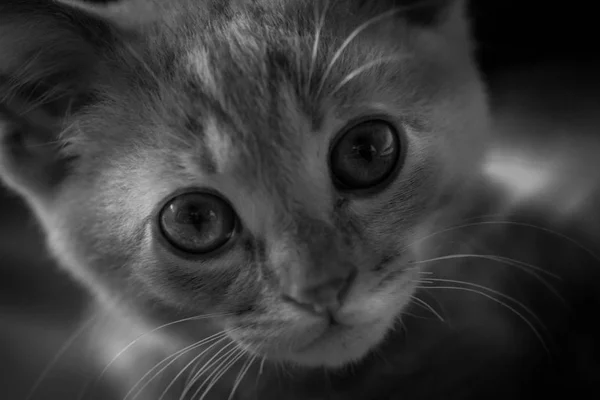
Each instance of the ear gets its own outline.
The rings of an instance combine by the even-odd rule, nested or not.
[[[81,11],[87,7],[77,8],[72,0],[66,4],[49,0],[0,0],[0,107],[0,178],[11,187],[31,200],[51,196],[68,173],[74,155],[66,151],[67,143],[62,134],[70,116],[84,108],[93,98],[93,84],[102,63],[102,55],[117,36],[114,24],[107,18],[100,18],[93,13]]]
[[[452,18],[454,14],[462,14],[464,11],[466,0],[384,0],[380,1],[366,0],[360,0],[360,7],[372,7],[376,8],[384,6],[387,8],[394,8],[398,10],[398,15],[412,24],[418,26],[431,28],[442,24]]]
[[[81,11],[86,14],[111,23],[112,25],[117,26],[126,31],[137,29],[155,21],[164,13],[168,12],[169,8],[167,2],[158,0],[130,0],[112,1],[100,4],[96,3],[83,2],[79,0],[56,0],[59,2]]]

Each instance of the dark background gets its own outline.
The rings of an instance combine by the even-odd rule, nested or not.
[[[507,68],[541,63],[561,61],[586,63],[600,60],[600,45],[599,16],[594,10],[594,2],[578,0],[565,1],[523,0],[470,0],[470,10],[474,23],[475,35],[479,45],[479,59],[484,72],[491,74]]]
[[[3,362],[3,368],[10,368],[10,374],[0,373],[0,398],[10,400],[24,399],[25,393],[65,339],[75,328],[84,309],[88,297],[48,260],[37,225],[16,197],[3,191],[0,186],[0,358]],[[595,1],[494,0],[471,0],[470,7],[478,49],[478,60],[487,80],[491,80],[507,71],[535,65],[566,65],[571,75],[579,68],[588,70],[600,65],[600,51],[598,26],[600,17],[594,10]],[[40,399],[67,398],[52,396],[45,385]],[[52,375],[47,381],[72,384],[72,379],[59,381]],[[583,86],[589,84],[589,75],[581,78]],[[85,375],[85,368],[76,361],[79,372]]]

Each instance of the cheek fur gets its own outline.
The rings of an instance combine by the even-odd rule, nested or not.
[[[148,289],[164,302],[191,310],[197,310],[230,313],[243,313],[252,308],[260,292],[261,287],[257,277],[257,273],[253,263],[235,257],[225,260],[214,260],[210,262],[195,262],[174,257],[157,256],[155,252],[142,263],[138,263],[138,275],[144,282]]]

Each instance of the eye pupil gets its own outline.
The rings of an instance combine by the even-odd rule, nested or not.
[[[332,149],[330,157],[331,171],[334,177],[334,181],[342,190],[355,190],[371,188],[379,185],[386,181],[394,171],[401,153],[398,133],[392,125],[382,120],[372,120],[355,125],[341,136]]]
[[[235,231],[237,218],[232,208],[226,201],[215,195],[204,193],[187,193],[179,196],[171,200],[161,212],[160,217],[160,227],[165,238],[175,247],[186,252],[200,254],[208,253],[222,246],[230,240]]]
[[[377,154],[377,150],[372,144],[364,143],[359,143],[354,148],[356,153],[358,153],[359,157],[367,161],[368,162],[372,162],[374,158],[375,158]]]

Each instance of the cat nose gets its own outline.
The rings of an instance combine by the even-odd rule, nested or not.
[[[283,299],[314,314],[326,314],[335,312],[340,308],[356,276],[356,271],[352,270],[341,276],[333,277],[321,282],[295,282],[287,286],[282,293]]]

